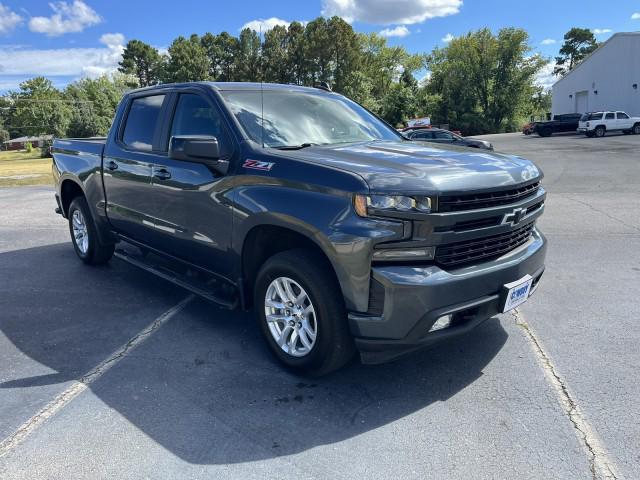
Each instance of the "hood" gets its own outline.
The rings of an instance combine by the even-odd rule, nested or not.
[[[445,192],[487,189],[513,186],[542,176],[541,172],[532,162],[516,156],[497,153],[489,151],[450,146],[444,147],[431,145],[423,142],[401,141],[376,141],[372,142],[330,146],[313,146],[301,150],[280,152],[284,155],[352,172],[364,178],[372,192],[381,193],[399,193],[434,194]]]

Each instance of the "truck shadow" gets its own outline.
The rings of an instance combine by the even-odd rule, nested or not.
[[[382,366],[364,366],[356,362],[329,376],[315,379],[297,377],[283,370],[270,356],[250,313],[223,311],[202,300],[194,300],[189,306],[91,386],[92,393],[160,445],[186,461],[196,464],[222,464],[246,462],[289,455],[324,445],[338,443],[399,420],[437,402],[445,401],[476,381],[507,340],[507,334],[497,319],[489,320],[470,335]],[[179,289],[115,260],[105,268],[85,268],[75,259],[70,247],[64,244],[0,254],[2,276],[22,270],[24,277],[1,293],[0,306],[5,313],[0,321],[2,332],[25,355],[58,373],[7,380],[0,388],[14,390],[18,396],[48,384],[74,380],[101,361],[160,313],[186,296]],[[95,435],[109,435],[102,430]]]

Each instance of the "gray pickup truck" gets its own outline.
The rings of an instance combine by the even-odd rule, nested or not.
[[[75,252],[86,264],[100,264],[116,256],[227,308],[255,309],[259,327],[277,359],[298,372],[319,375],[342,367],[358,350],[363,363],[378,363],[467,332],[495,314],[515,308],[533,293],[543,273],[546,241],[534,224],[543,211],[546,194],[541,184],[542,174],[533,163],[517,156],[411,142],[361,106],[325,88],[308,88],[286,85],[236,83],[188,83],[133,90],[122,99],[107,139],[55,139],[52,151],[58,213],[67,219]]]

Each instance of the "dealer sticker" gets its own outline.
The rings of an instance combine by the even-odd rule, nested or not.
[[[533,279],[529,274],[524,277],[514,282],[504,285],[507,291],[503,312],[506,312],[515,308],[523,303],[528,299]]]

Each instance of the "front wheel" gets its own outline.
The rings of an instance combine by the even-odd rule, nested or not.
[[[303,249],[295,249],[276,254],[265,262],[257,276],[254,292],[254,304],[261,330],[272,351],[281,362],[296,372],[314,375],[323,375],[341,367],[351,359],[355,350],[353,340],[349,332],[346,311],[340,288],[329,265],[317,258],[316,252]]]
[[[594,132],[596,137],[600,138],[605,136],[606,130],[604,126],[597,126]]]
[[[105,245],[101,243],[98,237],[96,228],[87,203],[85,197],[79,196],[72,201],[68,211],[69,227],[70,232],[75,252],[84,263],[94,265],[108,262],[113,255],[115,247],[114,245]]]
[[[640,135],[640,123],[638,123],[634,125],[632,131],[635,134]]]

